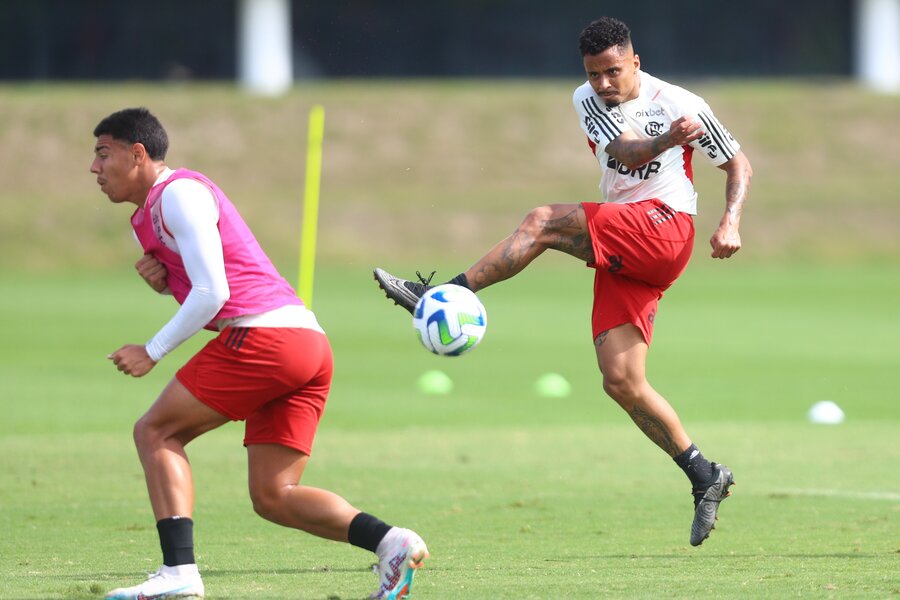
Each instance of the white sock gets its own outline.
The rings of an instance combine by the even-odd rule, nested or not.
[[[394,537],[398,535],[402,534],[403,529],[396,527],[392,527],[388,532],[382,539],[379,543],[376,549],[376,554],[380,557],[386,549],[388,544],[392,543]]]
[[[176,577],[199,577],[199,571],[196,564],[185,564],[181,565],[171,566],[163,565],[160,572]]]

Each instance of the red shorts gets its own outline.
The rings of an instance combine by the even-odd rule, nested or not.
[[[246,420],[244,444],[280,444],[310,455],[318,423],[324,410],[333,374],[333,357],[327,337],[318,331],[302,328],[251,328],[227,327],[176,373],[177,379],[199,400],[231,420]]]
[[[664,292],[686,268],[692,252],[694,232],[693,219],[689,214],[675,211],[657,198],[644,201],[624,204],[610,203],[583,203],[596,262],[587,266],[595,269],[594,300],[592,315],[592,331],[594,340],[602,332],[626,323],[632,323],[640,329],[647,344],[651,341],[658,302]]]

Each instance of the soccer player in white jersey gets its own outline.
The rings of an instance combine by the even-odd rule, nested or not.
[[[648,438],[670,455],[691,481],[694,509],[689,543],[700,546],[714,527],[720,502],[729,495],[734,476],[728,467],[708,461],[687,434],[671,404],[646,381],[645,367],[659,300],[686,267],[692,251],[697,198],[692,182],[694,153],[699,153],[726,173],[725,210],[710,240],[712,258],[727,259],[740,249],[739,223],[743,204],[748,196],[752,170],[739,145],[700,97],[641,71],[640,58],[633,50],[629,28],[617,19],[602,17],[585,28],[578,39],[588,80],[575,91],[573,99],[577,118],[600,165],[603,202],[545,205],[529,212],[519,227],[467,270],[449,281],[476,291],[516,275],[545,250],[553,248],[582,260],[595,270],[592,334],[605,392],[618,403]],[[390,300],[411,311],[431,282],[419,276],[419,282],[404,280],[376,267],[375,278]]]
[[[369,598],[394,599],[408,594],[415,570],[428,555],[423,540],[411,530],[393,527],[358,509],[330,491],[300,485],[331,384],[333,363],[330,345],[316,319],[272,265],[232,203],[216,185],[202,174],[184,169],[173,170],[164,163],[169,139],[160,122],[146,109],[124,109],[103,119],[95,129],[95,157],[90,168],[100,187],[113,203],[135,203],[131,222],[144,254],[134,266],[156,292],[171,294],[181,306],[171,320],[146,344],[128,344],[108,356],[121,373],[141,378],[178,345],[205,327],[219,333],[184,365],[134,427],[134,439],[144,472],[163,555],[163,565],[144,582],[108,592],[107,600],[203,597],[205,590],[194,556],[193,519],[194,488],[185,446],[195,438],[232,420],[245,420],[250,494],[255,511],[265,519],[328,539],[346,542],[376,553],[380,587]]]

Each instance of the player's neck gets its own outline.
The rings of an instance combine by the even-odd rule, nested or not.
[[[139,208],[143,208],[151,190],[157,183],[160,177],[168,168],[164,162],[155,162],[147,168],[142,179],[140,188],[132,200]]]

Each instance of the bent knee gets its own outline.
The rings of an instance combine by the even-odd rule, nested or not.
[[[541,206],[533,209],[526,215],[519,227],[519,230],[527,233],[534,238],[539,238],[545,230],[547,223],[552,219],[552,208],[549,206]]]
[[[536,207],[528,213],[520,226],[519,231],[527,234],[536,242],[546,247],[557,249],[581,258],[584,253],[593,253],[590,247],[583,248],[578,245],[587,232],[586,225],[580,213],[580,204],[553,204]]]
[[[151,447],[160,444],[164,438],[162,431],[154,425],[147,415],[144,415],[135,422],[133,429],[133,437],[136,447],[140,448]]]
[[[251,493],[251,501],[254,512],[261,517],[268,520],[273,520],[277,507],[277,503],[270,497],[263,495],[259,495]]]
[[[612,373],[603,375],[603,388],[606,393],[624,408],[628,409],[640,395],[641,390],[643,386],[643,382],[624,373]]]
[[[551,205],[544,205],[533,208],[526,216],[526,220],[534,221],[540,223],[551,219],[555,208]]]
[[[553,232],[558,230],[561,225],[569,225],[565,218],[573,206],[560,204],[553,205],[545,205],[534,208],[527,214],[523,222],[523,226],[537,235]]]
[[[254,512],[264,519],[277,522],[283,505],[284,496],[281,490],[267,488],[262,489],[250,489],[250,497]]]

